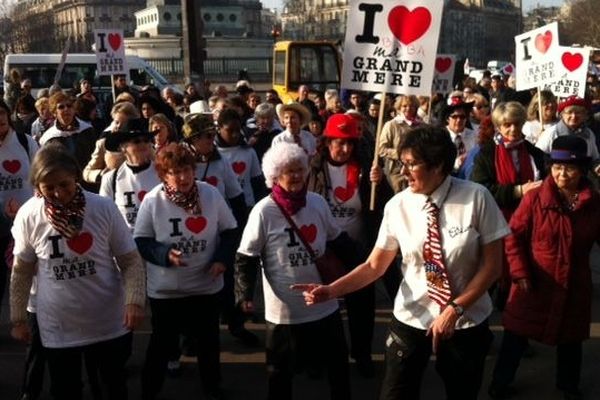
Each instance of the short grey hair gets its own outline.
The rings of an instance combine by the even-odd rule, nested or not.
[[[262,162],[262,168],[267,187],[272,188],[274,183],[281,175],[285,167],[296,161],[300,161],[304,167],[305,171],[305,180],[308,174],[308,156],[303,148],[294,143],[281,142],[273,146],[264,154]]]
[[[268,117],[274,117],[275,115],[275,107],[271,104],[266,102],[260,104],[256,106],[254,115],[258,118],[261,117],[267,118]]]

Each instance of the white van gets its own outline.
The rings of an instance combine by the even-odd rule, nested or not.
[[[19,70],[23,79],[28,78],[32,83],[32,93],[34,97],[40,89],[48,88],[54,83],[55,75],[61,59],[62,54],[8,54],[5,58],[4,73],[8,74],[11,69],[15,68]],[[85,54],[68,54],[64,68],[58,83],[62,89],[78,89],[78,82],[84,78],[92,81],[94,90],[111,90],[111,81],[110,76],[97,76],[96,71],[97,66],[96,57],[93,53]],[[140,87],[151,84],[162,90],[165,86],[169,86],[168,82],[163,76],[144,60],[136,56],[127,55],[130,85]]]

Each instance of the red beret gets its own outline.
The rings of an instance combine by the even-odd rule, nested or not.
[[[360,135],[359,133],[357,120],[350,115],[342,114],[335,114],[328,118],[324,132],[324,136],[329,138],[352,139],[358,139]]]
[[[560,114],[566,107],[573,106],[578,106],[583,107],[587,110],[589,110],[589,103],[584,99],[573,95],[560,102],[558,106],[558,113]]]

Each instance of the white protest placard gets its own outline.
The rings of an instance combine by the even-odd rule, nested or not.
[[[559,47],[555,63],[560,66],[562,70],[557,81],[543,85],[545,89],[552,91],[557,97],[562,98],[568,97],[573,95],[581,97],[584,97],[589,66],[589,48]]]
[[[123,31],[118,29],[99,29],[94,30],[95,50],[97,61],[97,69],[98,75],[129,75],[125,53],[123,35]]]
[[[440,0],[350,0],[349,11],[344,50],[344,64],[342,74],[342,87],[348,89],[379,92],[390,92],[398,94],[421,95],[429,96],[431,92],[443,5]]]
[[[540,87],[547,83],[550,83],[557,80],[559,76],[559,67],[556,63],[556,57],[559,47],[558,26],[556,22],[532,30],[520,35],[515,36],[516,52],[516,77],[517,91]]]
[[[441,93],[445,95],[449,93],[453,90],[453,83],[455,68],[456,56],[448,54],[440,54],[436,56],[433,82],[432,87],[432,93]]]

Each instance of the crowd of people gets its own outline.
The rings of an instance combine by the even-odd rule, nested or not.
[[[245,346],[258,347],[261,340],[243,324],[264,305],[268,399],[292,399],[294,374],[327,375],[332,400],[350,400],[349,358],[353,359],[360,377],[375,377],[372,348],[375,319],[375,282],[380,278],[394,307],[386,342],[380,399],[419,398],[423,374],[433,353],[449,399],[477,399],[482,382],[485,360],[493,338],[487,321],[495,307],[503,313],[504,334],[488,393],[495,399],[508,398],[519,386],[512,384],[529,339],[557,347],[557,387],[567,399],[581,399],[582,342],[589,337],[592,286],[589,256],[594,243],[600,243],[600,128],[591,99],[574,96],[559,100],[550,92],[515,92],[509,77],[485,75],[480,83],[467,78],[448,96],[374,96],[366,92],[328,90],[322,93],[300,85],[296,101],[283,104],[273,89],[263,97],[242,80],[231,94],[224,85],[186,86],[184,95],[171,88],[130,88],[122,76],[115,80],[116,99],[103,105],[85,78],[74,92],[54,87],[33,97],[15,69],[0,110],[0,299],[9,276],[12,336],[28,343],[22,399],[38,399],[43,388],[44,367],[49,368],[49,391],[56,400],[82,399],[84,379],[95,399],[127,399],[126,363],[131,353],[133,334],[150,310],[152,331],[141,375],[142,399],[158,399],[166,376],[179,374],[181,353],[197,357],[203,393],[209,399],[225,399],[220,383],[220,322]],[[341,306],[347,310],[349,340],[345,341]],[[381,111],[384,123],[377,141],[377,122]]]

